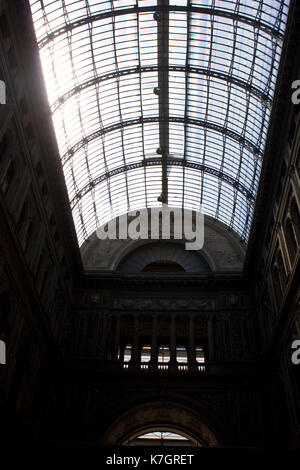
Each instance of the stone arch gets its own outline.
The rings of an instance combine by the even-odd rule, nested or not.
[[[133,435],[145,430],[163,427],[175,430],[193,438],[204,447],[216,447],[221,445],[221,441],[216,432],[213,428],[196,410],[184,405],[175,402],[155,401],[137,405],[126,411],[113,421],[107,430],[102,440],[102,445],[120,445],[125,443]]]
[[[200,447],[204,447],[203,446],[202,442],[198,440],[193,436],[184,430],[180,428],[172,426],[159,426],[159,431],[163,432],[167,432],[178,434],[184,437],[190,441],[190,445],[195,445]],[[139,437],[149,433],[154,433],[158,431],[158,427],[156,426],[150,426],[137,431],[133,434],[127,439],[123,442],[122,441],[121,445],[133,445],[130,443],[134,442]],[[152,445],[158,445],[158,441],[156,444],[152,443],[154,444]],[[169,445],[167,442],[163,445]]]

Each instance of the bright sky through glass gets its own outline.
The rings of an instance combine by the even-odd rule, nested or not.
[[[188,440],[187,438],[177,433],[160,431],[155,431],[153,432],[149,432],[144,434],[137,437],[139,439],[152,439],[177,440]]]
[[[160,144],[159,117],[159,98],[153,91],[158,85],[158,24],[153,14],[161,7],[156,0],[116,0],[112,1],[78,0],[30,0],[31,6],[53,120],[78,239],[80,245],[101,224],[129,210],[161,205],[157,200],[162,190],[162,164],[156,151]],[[168,201],[171,206],[182,206],[196,210],[202,207],[203,212],[227,224],[244,240],[248,239],[274,92],[288,10],[288,0],[193,0],[169,0],[169,118]]]

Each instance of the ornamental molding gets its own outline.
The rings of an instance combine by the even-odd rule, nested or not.
[[[157,297],[153,298],[115,298],[113,306],[116,309],[124,309],[147,310],[193,310],[204,311],[213,310],[215,307],[215,299],[207,297],[193,299],[189,298],[180,298]]]

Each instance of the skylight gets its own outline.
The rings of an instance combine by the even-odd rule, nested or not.
[[[231,227],[244,241],[248,239],[258,185],[288,11],[288,0],[173,0],[116,0],[106,1],[84,0],[30,0],[33,17],[56,135],[78,239],[80,245],[103,223],[127,211],[160,205],[159,196],[171,205],[202,211]]]

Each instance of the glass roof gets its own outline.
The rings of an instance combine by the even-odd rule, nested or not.
[[[232,228],[246,242],[248,238],[254,207],[288,11],[289,0],[116,0],[106,1],[84,0],[30,0],[33,17],[56,135],[78,239],[80,245],[103,223],[130,210],[161,205],[157,197],[171,205],[202,211]]]

